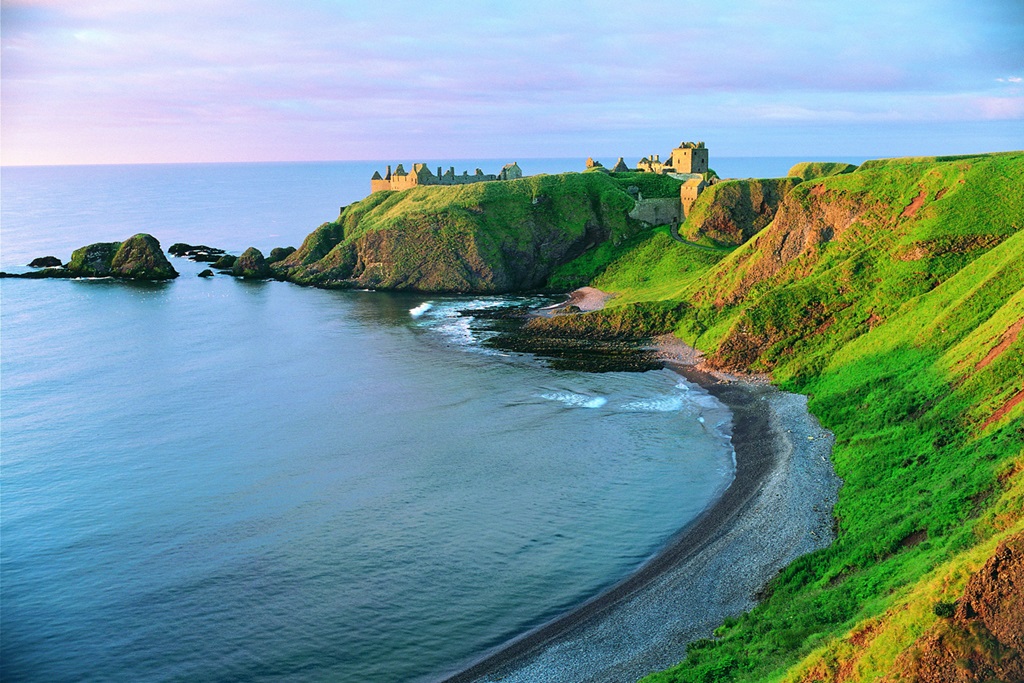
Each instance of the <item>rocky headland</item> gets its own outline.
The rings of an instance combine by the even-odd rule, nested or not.
[[[649,683],[731,681],[962,680],[1018,675],[1019,540],[1024,518],[1024,151],[996,154],[873,160],[859,166],[819,163],[794,166],[789,178],[722,182],[701,193],[683,225],[648,226],[629,216],[639,196],[667,199],[680,189],[678,181],[654,174],[595,172],[466,185],[376,192],[313,231],[295,252],[247,250],[237,258],[203,249],[213,268],[241,277],[272,278],[310,286],[457,293],[497,293],[594,287],[544,314],[514,315],[491,343],[547,356],[559,367],[594,366],[595,358],[613,359],[598,370],[661,368],[670,352],[652,347],[651,339],[668,334],[687,343],[686,362],[716,374],[700,381],[734,408],[739,471],[734,497],[749,484],[749,498],[707,517],[715,532],[680,544],[666,563],[553,630],[527,638],[458,680],[513,671],[524,680],[620,680],[681,662],[648,678]],[[159,280],[177,276],[151,236],[138,235],[123,243],[95,244],[76,251],[66,267],[48,267],[16,277],[112,277]],[[727,575],[737,564],[712,569],[711,556],[730,558],[720,539],[731,537],[762,570],[750,584]],[[842,480],[832,526],[827,488],[798,478],[829,460]],[[707,588],[697,594],[642,591],[663,581],[681,590],[691,578]],[[811,418],[781,407],[806,395]],[[740,444],[769,454],[744,462]],[[763,386],[767,377],[784,392]]]

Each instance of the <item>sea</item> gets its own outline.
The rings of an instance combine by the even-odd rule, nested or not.
[[[604,591],[649,560],[727,487],[735,473],[727,409],[671,371],[589,373],[550,369],[542,359],[492,349],[472,310],[530,303],[529,297],[477,297],[310,289],[284,283],[196,277],[204,265],[174,258],[180,278],[158,285],[102,280],[0,280],[0,677],[5,681],[436,681]],[[299,245],[305,235],[368,192],[369,176],[385,162],[312,163],[18,167],[0,168],[0,268],[16,272],[37,255],[67,259],[76,247],[151,232],[165,248],[178,241],[240,251]],[[721,175],[782,175],[798,159],[762,158],[713,163]],[[519,160],[526,174],[577,170],[579,159]],[[438,160],[443,166],[500,168],[495,160]]]

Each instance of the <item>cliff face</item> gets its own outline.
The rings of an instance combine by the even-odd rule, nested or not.
[[[680,235],[686,239],[697,243],[718,246],[737,246],[747,241],[771,222],[784,198],[802,181],[798,178],[778,178],[723,181],[711,186],[699,195],[686,220],[680,228]]]
[[[421,187],[401,192],[379,192],[344,209],[338,220],[316,229],[296,252],[272,267],[277,276],[299,283],[331,287],[350,287],[439,292],[503,292],[541,287],[554,268],[605,241],[623,239],[639,228],[627,216],[634,202],[627,192],[604,174],[568,174],[456,187]]]
[[[1021,179],[1020,157],[995,156],[954,162],[894,164],[802,183],[785,196],[772,223],[725,259],[692,294],[698,307],[733,313],[731,328],[717,342],[713,362],[722,369],[756,368],[772,369],[786,350],[806,342],[807,336],[824,335],[837,342],[877,326],[894,313],[903,302],[931,291],[962,268],[1018,231],[1021,218],[1019,193],[1014,188]]]
[[[987,681],[1024,681],[1024,534],[1019,534],[1000,544],[981,570],[971,576],[951,618],[943,619],[897,658],[892,672],[884,679],[886,683],[909,680],[918,683],[983,683]]]

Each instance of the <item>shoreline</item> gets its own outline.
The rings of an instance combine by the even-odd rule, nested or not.
[[[806,397],[780,391],[760,376],[744,377],[701,370],[699,354],[675,339],[659,339],[660,354],[666,366],[702,388],[728,407],[733,416],[732,437],[737,469],[732,484],[696,518],[676,533],[662,550],[618,584],[551,621],[496,648],[459,672],[440,679],[443,683],[546,681],[553,683],[631,681],[674,665],[685,657],[685,644],[711,635],[724,619],[751,610],[767,582],[796,557],[829,545],[834,538],[832,510],[841,481],[833,473],[830,457],[833,438],[806,410]]]

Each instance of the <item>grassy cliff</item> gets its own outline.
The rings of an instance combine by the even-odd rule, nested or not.
[[[868,162],[855,171],[802,182],[783,198],[772,222],[736,249],[712,249],[676,242],[658,231],[606,265],[593,284],[620,293],[611,306],[658,306],[676,311],[676,334],[707,353],[711,364],[724,369],[768,371],[783,388],[810,395],[810,410],[837,436],[833,462],[844,483],[836,510],[838,540],[829,548],[797,560],[774,580],[762,605],[719,629],[717,638],[691,645],[687,661],[649,681],[791,680],[822,681],[895,679],[929,680],[907,654],[946,622],[939,604],[955,601],[1001,541],[1024,531],[1024,211],[1024,153]],[[1006,662],[1005,644],[973,627],[955,666],[984,672],[986,662]]]
[[[538,288],[546,283],[553,270],[599,244],[623,242],[640,229],[627,215],[634,203],[623,184],[602,173],[533,176],[519,180],[448,187],[426,186],[399,192],[379,192],[343,209],[338,219],[315,230],[297,251],[271,267],[277,276],[302,284],[339,287],[361,287],[450,292],[500,292]]]
[[[858,167],[851,164],[840,162],[800,162],[791,167],[787,174],[790,177],[794,177],[804,180],[810,180],[839,174],[853,172]]]

